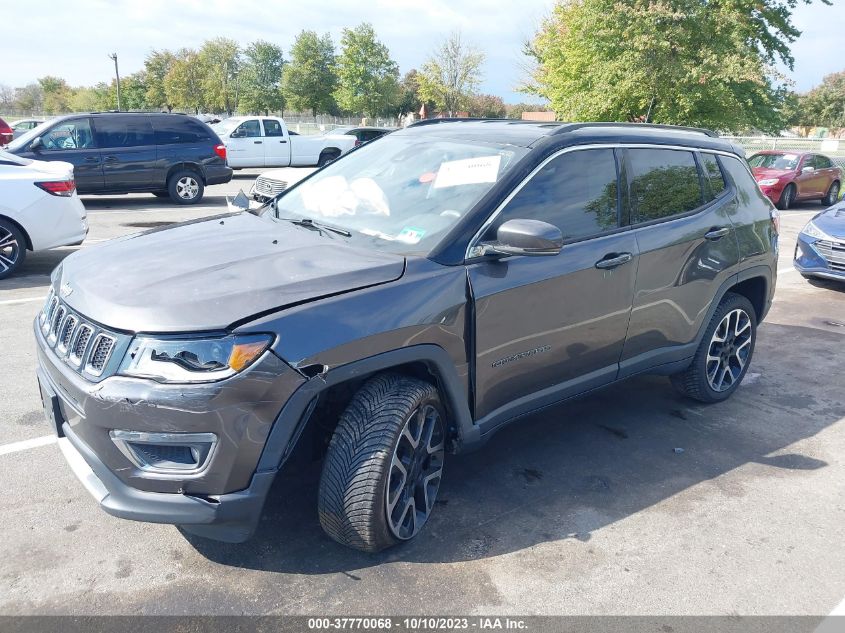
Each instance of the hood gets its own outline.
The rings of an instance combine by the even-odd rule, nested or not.
[[[813,223],[821,230],[831,236],[845,241],[845,200],[829,208],[814,218]]]
[[[751,169],[756,180],[758,180],[773,178],[779,178],[794,173],[794,170],[777,169],[760,167],[756,167]]]
[[[191,222],[121,238],[81,250],[64,259],[59,279],[54,279],[54,287],[71,307],[87,317],[109,327],[134,332],[181,332],[224,329],[236,322],[261,313],[347,291],[396,280],[403,275],[405,263],[403,256],[358,248],[306,228],[244,213]]]

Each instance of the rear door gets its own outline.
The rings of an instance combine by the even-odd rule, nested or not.
[[[620,378],[656,365],[686,358],[694,353],[696,338],[707,312],[721,285],[736,272],[739,256],[736,236],[731,217],[736,211],[736,191],[727,185],[715,154],[676,149],[632,148],[626,151],[632,212],[631,221],[639,252],[639,263],[631,317],[620,369]]]
[[[265,166],[264,136],[258,118],[245,120],[231,132],[226,142],[228,164],[232,167],[239,167],[244,168]]]
[[[797,199],[815,198],[821,195],[821,191],[823,176],[816,168],[815,155],[809,154],[803,156],[798,169],[798,174],[795,180],[797,189]]]
[[[100,152],[96,143],[90,117],[79,117],[62,121],[40,136],[42,145],[32,155],[35,159],[65,161],[74,165],[74,175],[79,193],[97,193],[103,190],[104,183]]]
[[[834,166],[832,162],[828,157],[820,155],[816,155],[815,163],[818,170],[824,177],[822,185],[822,195],[827,195],[827,194],[834,182],[840,180],[840,174],[839,169]]]
[[[539,167],[505,205],[480,240],[494,240],[496,228],[509,219],[537,219],[557,225],[565,237],[565,246],[557,256],[519,257],[478,261],[467,266],[475,303],[475,351],[476,417],[495,421],[615,380],[630,314],[637,262],[637,243],[631,232],[620,228],[617,161],[614,149],[578,149],[562,152]]]
[[[113,115],[102,115],[94,118],[95,137],[101,153],[104,179],[104,190],[117,192],[149,190],[153,184],[157,160],[155,137],[149,116],[142,114],[117,114]]]
[[[270,167],[285,167],[290,165],[291,150],[288,136],[284,125],[280,120],[273,118],[263,118],[262,123],[264,130],[264,146],[265,166]]]

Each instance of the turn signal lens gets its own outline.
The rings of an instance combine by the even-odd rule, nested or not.
[[[269,340],[265,338],[258,340],[248,340],[241,342],[236,342],[233,347],[229,358],[228,365],[233,371],[238,372],[250,365],[252,362],[266,350],[269,344]]]

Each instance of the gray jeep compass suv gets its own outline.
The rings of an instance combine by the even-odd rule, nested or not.
[[[323,460],[317,511],[324,530],[340,543],[371,552],[415,537],[431,514],[444,470],[445,455],[477,447],[504,425],[538,409],[639,373],[664,374],[681,393],[706,403],[727,399],[741,383],[753,355],[757,326],[767,313],[776,286],[777,220],[773,206],[758,189],[739,149],[709,131],[644,125],[445,120],[415,125],[357,149],[298,183],[264,207],[117,239],[71,254],[54,272],[48,301],[34,323],[43,404],[69,465],[106,512],[122,518],[180,525],[191,533],[228,541],[243,541],[253,534],[273,479],[285,463],[302,458]]]

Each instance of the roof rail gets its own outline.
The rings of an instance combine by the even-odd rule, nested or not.
[[[586,122],[582,123],[565,123],[553,134],[561,134],[574,131],[583,128],[591,128],[618,127],[638,129],[639,128],[656,129],[681,131],[702,134],[714,138],[719,138],[719,134],[715,131],[703,128],[660,124],[644,123],[612,122]]]

